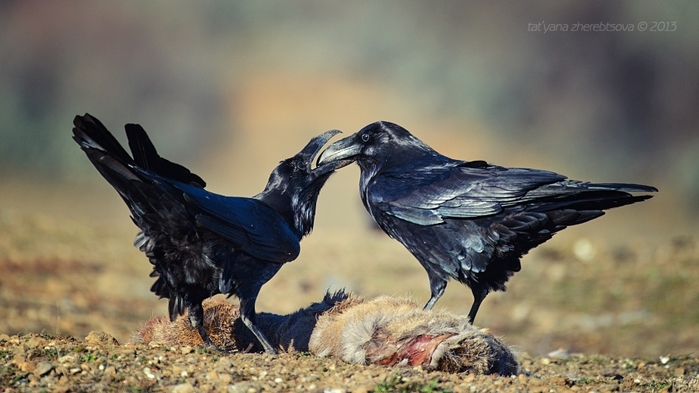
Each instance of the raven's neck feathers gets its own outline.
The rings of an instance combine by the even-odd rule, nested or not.
[[[277,189],[266,189],[261,193],[254,197],[274,209],[289,225],[300,240],[311,232],[313,228],[317,201],[320,187],[316,191],[313,185],[300,192],[288,192],[292,190],[281,191]]]

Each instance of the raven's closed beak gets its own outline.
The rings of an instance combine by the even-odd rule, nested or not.
[[[355,142],[355,135],[349,136],[333,143],[324,150],[318,158],[317,165],[324,165],[330,163],[341,161],[347,161],[347,164],[355,160],[357,155],[361,153],[362,145]]]

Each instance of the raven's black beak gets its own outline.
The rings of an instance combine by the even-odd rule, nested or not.
[[[313,138],[302,150],[297,156],[301,156],[308,165],[309,169],[316,156],[327,142],[334,136],[342,132],[338,130],[330,130]],[[342,162],[335,162],[328,165],[318,165],[313,171],[314,174],[318,176],[322,175],[349,164],[349,162],[346,163]]]
[[[344,162],[343,166],[347,165],[355,160],[357,155],[361,154],[362,145],[355,142],[355,135],[349,136],[333,143],[324,150],[318,158],[317,165],[325,165],[337,162]]]

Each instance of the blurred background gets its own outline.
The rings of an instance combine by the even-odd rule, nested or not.
[[[71,138],[72,117],[87,112],[100,119],[123,142],[123,124],[139,123],[148,131],[162,155],[193,170],[207,181],[209,190],[223,194],[249,196],[261,191],[277,161],[297,153],[311,137],[334,127],[350,134],[378,119],[397,122],[442,153],[465,160],[481,159],[501,165],[549,169],[583,181],[648,183],[662,190],[653,200],[610,212],[601,219],[565,231],[525,258],[507,293],[490,295],[481,309],[478,322],[523,350],[538,354],[562,347],[575,351],[646,355],[699,352],[699,288],[699,247],[696,240],[699,192],[699,5],[690,2],[606,1],[518,3],[504,2],[471,3],[456,0],[356,2],[299,1],[287,2],[172,1],[66,2],[0,0],[0,317],[0,332],[84,335],[92,329],[106,330],[123,342],[148,316],[165,313],[166,303],[150,294],[149,263],[130,243],[136,231],[120,198],[92,167]],[[288,313],[321,297],[326,288],[346,287],[368,297],[384,294],[413,296],[421,304],[429,297],[427,278],[418,263],[397,243],[373,229],[357,193],[358,167],[350,166],[333,177],[321,194],[315,232],[303,244],[303,254],[263,288],[257,309]],[[470,290],[453,282],[438,305],[461,314],[471,306]],[[634,31],[570,31],[577,25],[601,23]]]

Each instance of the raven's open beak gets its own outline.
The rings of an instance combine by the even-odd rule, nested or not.
[[[361,152],[362,145],[355,142],[355,134],[335,142],[326,148],[321,154],[318,159],[317,164],[319,166],[337,162],[343,162],[344,166],[354,161]]]
[[[327,142],[334,136],[342,132],[338,130],[330,130],[313,138],[303,149],[298,155],[303,157],[304,161],[308,163],[309,169],[316,156]],[[314,174],[319,176],[335,170],[350,163],[338,162],[334,162],[330,164],[321,166],[319,164],[313,171]]]

